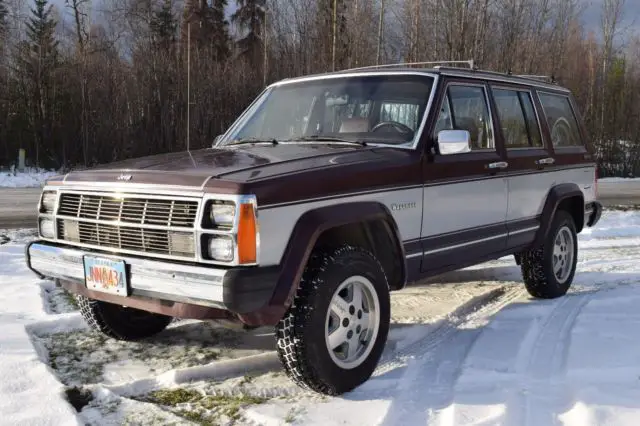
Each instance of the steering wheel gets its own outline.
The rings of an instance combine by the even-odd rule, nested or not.
[[[375,132],[381,128],[386,127],[391,127],[398,131],[398,132],[408,134],[413,133],[413,130],[409,127],[403,124],[403,123],[392,121],[384,121],[379,123],[373,127],[372,132]]]

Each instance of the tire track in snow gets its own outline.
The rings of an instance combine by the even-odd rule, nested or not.
[[[534,393],[537,387],[548,390],[550,381],[563,378],[566,371],[567,356],[570,346],[570,333],[580,312],[590,300],[594,292],[590,291],[565,295],[544,319],[533,324],[535,334],[524,339],[520,347],[516,360],[516,387],[511,393],[512,397],[507,401],[507,408],[504,423],[508,425],[528,426],[549,425],[557,423],[556,413],[549,410],[549,404],[547,400],[540,403],[539,399],[549,398],[548,394]],[[559,395],[560,401],[569,395]],[[539,387],[541,381],[545,384]]]
[[[491,299],[467,304],[457,311],[457,315],[447,321],[443,321],[428,335],[404,349],[399,356],[415,356],[409,361],[401,378],[395,381],[398,385],[396,389],[386,387],[385,392],[393,395],[392,401],[386,416],[380,424],[387,425],[426,424],[433,411],[447,407],[451,403],[453,388],[467,354],[477,338],[482,332],[482,328],[464,327],[468,325],[473,325],[474,321],[488,317],[524,294],[524,290],[521,286],[510,289],[504,288]],[[394,367],[393,361],[381,367]]]

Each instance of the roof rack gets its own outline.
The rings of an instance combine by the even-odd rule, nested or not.
[[[548,83],[555,84],[556,82],[555,76],[537,75],[530,75],[525,74],[521,75],[515,75],[515,77],[542,81]]]
[[[349,71],[371,69],[385,68],[398,67],[406,67],[420,65],[434,65],[433,69],[434,68],[440,68],[444,64],[464,64],[468,65],[470,69],[474,70],[474,60],[468,60],[464,61],[438,61],[422,62],[400,63],[378,65],[374,65],[370,66],[355,68],[350,68]]]

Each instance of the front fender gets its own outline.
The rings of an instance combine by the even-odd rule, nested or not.
[[[324,207],[308,211],[301,216],[295,226],[289,240],[281,262],[282,273],[272,299],[272,304],[289,306],[293,300],[299,283],[310,255],[318,239],[323,232],[329,229],[353,223],[361,223],[370,221],[381,220],[387,225],[397,249],[404,262],[404,248],[400,238],[398,227],[387,207],[378,202],[354,202]],[[406,277],[406,264],[403,268],[403,277]]]

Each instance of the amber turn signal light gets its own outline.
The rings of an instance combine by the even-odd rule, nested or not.
[[[247,264],[256,263],[257,259],[257,230],[256,217],[253,204],[249,203],[239,205],[239,215],[237,239],[238,249],[238,263],[243,264]]]

